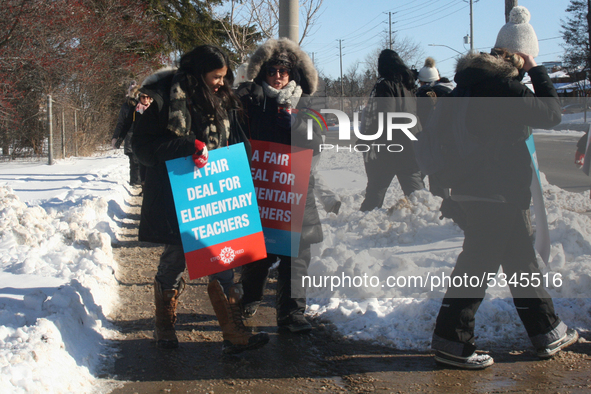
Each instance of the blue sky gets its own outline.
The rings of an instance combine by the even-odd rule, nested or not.
[[[355,62],[363,62],[367,54],[377,48],[383,49],[383,43],[388,34],[388,12],[392,12],[392,30],[397,32],[399,38],[407,38],[419,45],[425,55],[417,64],[418,69],[423,66],[424,57],[429,56],[434,58],[442,76],[453,77],[457,52],[444,46],[429,46],[428,44],[446,45],[460,52],[469,50],[469,44],[464,45],[463,37],[470,33],[469,1],[459,0],[324,0],[322,12],[313,31],[303,43],[303,49],[313,55],[317,68],[325,74],[336,79],[340,74],[338,40],[342,38],[343,54],[343,74]],[[536,59],[538,63],[560,60],[564,51],[561,46],[563,42],[560,32],[561,19],[565,19],[569,15],[565,12],[570,0],[520,0],[518,4],[527,7],[532,15],[530,23],[534,28],[539,39],[540,53]],[[505,0],[481,0],[473,4],[474,47],[479,50],[488,51],[494,45],[499,29],[505,24],[504,13]]]

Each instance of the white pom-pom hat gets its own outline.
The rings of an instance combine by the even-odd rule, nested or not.
[[[539,52],[538,40],[535,32],[533,28],[529,23],[531,16],[527,8],[520,6],[516,6],[511,10],[509,20],[499,31],[495,45],[498,48],[504,48],[512,52],[520,52],[531,55],[533,57],[538,56]]]
[[[426,82],[428,83],[440,80],[440,76],[435,66],[435,60],[429,56],[425,61],[424,67],[419,71],[418,78],[421,82]]]

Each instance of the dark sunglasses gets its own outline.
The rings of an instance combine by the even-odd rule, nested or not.
[[[284,77],[289,74],[290,70],[286,68],[283,68],[277,69],[273,67],[268,67],[267,70],[267,76],[272,77],[274,76],[279,72],[280,77]]]

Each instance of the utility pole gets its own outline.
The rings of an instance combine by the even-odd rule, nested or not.
[[[389,28],[389,41],[388,39],[389,45],[389,49],[392,49],[392,21],[391,17],[393,13],[392,12],[388,12],[389,18],[388,24]],[[398,12],[394,12],[394,14],[396,13]],[[385,11],[384,13],[386,13]]]
[[[52,100],[51,95],[48,95],[47,109],[48,121],[48,165],[53,165],[53,130],[52,117],[53,119],[52,112]]]
[[[470,52],[473,52],[474,48],[473,28],[473,0],[470,0]]]
[[[510,11],[515,7],[518,5],[518,0],[505,0],[505,15],[506,23],[510,22],[509,21]]]
[[[343,40],[339,39],[339,47],[340,67],[340,84],[341,90],[340,109],[342,112],[343,108],[343,99],[344,93],[343,80],[342,61],[342,41]]]
[[[62,109],[62,132],[61,136],[62,148],[62,159],[65,159],[66,153],[66,147],[65,128],[65,112],[63,108]]]
[[[279,5],[279,30],[278,28],[279,37],[285,37],[296,43],[299,43],[299,5],[298,0],[280,0]]]
[[[391,24],[392,26],[391,17],[391,12],[387,13],[389,14],[389,48],[391,51],[392,47],[392,35]]]
[[[474,48],[473,29],[473,4],[474,2],[478,2],[480,0],[464,0],[462,1],[467,2],[469,1],[470,13],[470,31],[469,35],[470,43],[470,52],[473,52]]]
[[[75,155],[77,158],[78,154],[78,136],[77,117],[77,110],[74,110],[74,135],[75,151]]]

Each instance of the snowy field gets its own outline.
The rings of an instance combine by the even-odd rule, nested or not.
[[[117,234],[126,223],[126,200],[131,192],[128,185],[128,161],[121,151],[108,151],[96,157],[61,160],[51,167],[44,162],[0,162],[0,386],[3,392],[108,392],[113,383],[99,378],[113,351],[108,342],[119,335],[107,318],[117,305],[117,263],[113,258],[111,243],[117,242]],[[314,246],[309,275],[372,275],[376,277],[449,274],[461,249],[463,233],[452,221],[438,218],[441,200],[425,190],[415,193],[406,204],[392,213],[387,211],[404,196],[396,180],[391,186],[383,208],[367,213],[359,212],[366,180],[360,154],[324,153],[320,163],[320,172],[331,187],[341,196],[343,202],[339,215],[327,214],[321,209],[325,242]],[[347,337],[374,341],[401,349],[428,350],[443,288],[423,289],[407,286],[388,288],[366,286],[349,290],[346,297],[326,299],[312,291],[308,302],[310,315],[333,323]],[[569,325],[584,331],[591,329],[591,219],[582,213],[591,210],[590,192],[570,193],[547,183],[542,175],[551,240],[550,263],[542,269],[550,275],[561,274],[561,283],[549,281],[549,290],[554,299],[558,314]],[[479,346],[528,348],[529,343],[515,311],[507,289],[491,288],[477,315],[477,342]],[[580,121],[575,114],[564,121]]]

